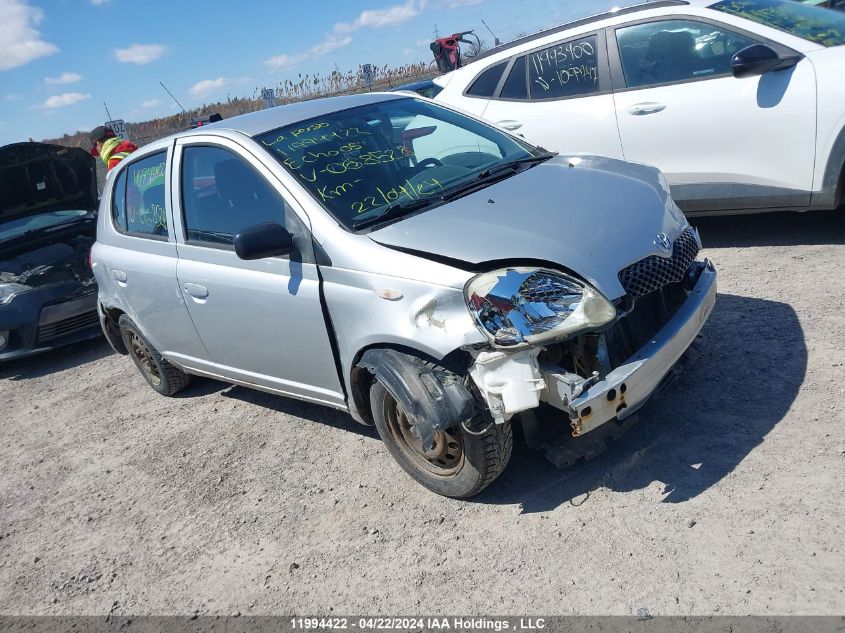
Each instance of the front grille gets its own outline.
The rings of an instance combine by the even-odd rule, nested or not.
[[[61,337],[76,333],[97,325],[99,321],[98,313],[95,311],[83,313],[69,318],[38,327],[37,343],[43,343]]]
[[[698,254],[699,248],[692,229],[688,228],[674,241],[672,257],[668,258],[656,256],[650,256],[627,267],[618,273],[619,281],[628,295],[635,299],[645,296],[669,284],[681,281]]]

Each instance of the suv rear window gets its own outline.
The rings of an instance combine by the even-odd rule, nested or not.
[[[737,16],[786,32],[790,34],[829,47],[845,45],[845,14],[826,8],[800,3],[793,0],[723,0],[711,6],[712,9]]]
[[[483,71],[475,80],[465,94],[479,97],[492,97],[496,89],[509,60],[505,60]]]

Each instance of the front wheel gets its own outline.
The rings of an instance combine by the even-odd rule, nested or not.
[[[513,440],[510,424],[494,425],[479,435],[470,434],[462,424],[436,433],[434,448],[430,451],[423,450],[422,442],[413,434],[413,422],[381,383],[375,381],[369,390],[373,416],[378,433],[392,455],[403,469],[420,484],[437,494],[454,498],[468,498],[477,494],[489,485],[502,473],[510,458]]]

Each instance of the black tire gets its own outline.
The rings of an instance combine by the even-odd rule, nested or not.
[[[149,385],[158,393],[165,396],[172,396],[182,390],[190,384],[191,376],[168,362],[152,345],[146,338],[135,323],[125,314],[120,316],[118,323],[122,339],[132,360]]]
[[[421,485],[442,496],[461,499],[475,496],[493,482],[504,470],[511,456],[513,441],[511,424],[493,425],[479,436],[469,433],[460,425],[438,433],[436,449],[424,456],[419,441],[408,432],[410,428],[401,407],[380,382],[374,381],[370,390],[370,402],[377,431],[393,457],[406,472]],[[478,431],[483,430],[487,423],[482,423]],[[468,425],[472,430],[478,423]]]

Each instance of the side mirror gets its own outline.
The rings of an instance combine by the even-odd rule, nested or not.
[[[288,255],[292,251],[293,245],[291,234],[283,227],[276,223],[264,223],[243,230],[234,236],[234,246],[237,256],[244,260],[254,260],[277,256]]]
[[[762,44],[755,44],[741,50],[734,55],[731,62],[733,77],[740,78],[762,75],[773,71],[787,69],[795,66],[803,57],[799,55],[782,56],[769,46]]]

